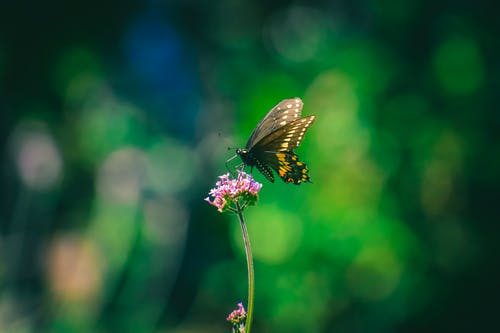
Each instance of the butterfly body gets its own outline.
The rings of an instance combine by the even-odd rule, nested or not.
[[[245,149],[238,149],[236,152],[240,157],[245,165],[257,168],[269,181],[274,182],[274,175],[272,170],[275,170],[284,182],[288,183],[292,182],[297,185],[303,182],[310,182],[309,171],[305,163],[301,162],[294,151],[300,144],[306,131],[315,120],[315,116],[300,117],[303,105],[302,101],[298,98],[283,100],[270,110],[253,131],[246,145]]]

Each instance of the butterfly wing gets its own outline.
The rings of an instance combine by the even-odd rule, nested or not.
[[[261,120],[252,133],[246,145],[247,150],[252,149],[256,144],[271,133],[275,132],[279,128],[300,118],[303,106],[303,101],[299,98],[292,98],[283,100],[270,110],[262,120]]]
[[[258,164],[257,167],[261,173],[272,182],[274,181],[274,176],[270,175],[269,168],[270,167],[275,170],[285,183],[289,183],[292,182],[297,185],[303,182],[310,182],[310,178],[308,174],[309,170],[304,162],[301,162],[296,154],[292,152],[263,152],[257,155],[257,157],[261,162],[261,166],[265,167],[262,171]]]
[[[256,151],[261,150],[271,152],[281,152],[292,151],[300,145],[307,130],[315,120],[316,116],[307,116],[309,117],[300,118],[281,127],[268,135],[255,144],[253,150]]]

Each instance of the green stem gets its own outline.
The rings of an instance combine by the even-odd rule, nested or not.
[[[254,274],[253,261],[251,249],[250,241],[248,233],[240,205],[237,202],[237,213],[242,231],[245,247],[248,275],[248,293],[247,316],[245,328],[245,333],[250,333],[251,326],[252,322],[253,309],[254,297]]]

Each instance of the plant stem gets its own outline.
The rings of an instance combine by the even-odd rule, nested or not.
[[[254,274],[253,261],[251,249],[250,241],[248,233],[240,205],[236,202],[237,209],[237,213],[242,231],[244,242],[246,255],[248,275],[248,293],[247,316],[245,328],[245,333],[250,333],[251,326],[252,322],[253,309],[254,297]]]

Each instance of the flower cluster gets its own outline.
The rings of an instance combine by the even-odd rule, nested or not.
[[[216,187],[210,190],[209,195],[213,198],[210,201],[210,197],[205,198],[205,201],[218,208],[219,213],[225,210],[238,211],[231,205],[235,205],[240,208],[255,204],[258,198],[258,193],[262,187],[262,185],[254,180],[252,176],[238,169],[238,175],[236,179],[231,179],[229,173],[219,176],[220,180],[216,182]]]
[[[233,332],[244,333],[245,331],[245,321],[247,314],[242,304],[243,303],[238,303],[238,309],[235,310],[230,313],[226,319],[229,322],[233,325]]]

